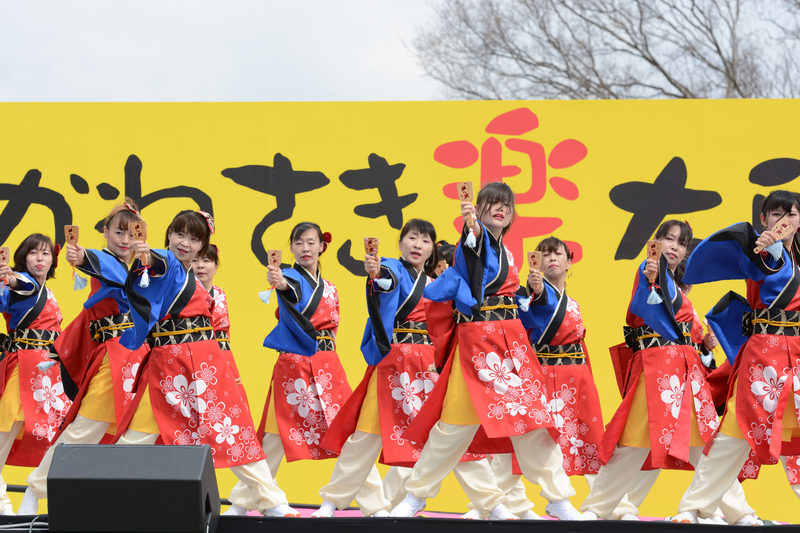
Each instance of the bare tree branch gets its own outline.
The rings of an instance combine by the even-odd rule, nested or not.
[[[448,97],[474,99],[755,98],[797,96],[800,43],[800,0],[437,0],[435,23],[418,32],[412,46],[427,75],[442,83]]]

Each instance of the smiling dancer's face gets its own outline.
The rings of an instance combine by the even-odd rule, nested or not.
[[[188,270],[191,266],[192,261],[203,246],[202,239],[190,233],[183,231],[174,231],[169,233],[169,244],[168,248]]]

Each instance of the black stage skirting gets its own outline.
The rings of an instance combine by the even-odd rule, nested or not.
[[[485,521],[435,518],[412,518],[406,519],[384,518],[265,518],[241,516],[220,516],[217,533],[316,533],[372,533],[378,530],[383,533],[529,533],[533,530],[543,533],[612,533],[617,532],[632,533],[636,532],[657,533],[673,532],[712,533],[744,531],[754,532],[752,528],[743,526],[674,524],[660,521],[629,521],[562,522],[553,520],[531,521]],[[16,524],[19,528],[11,531],[29,531],[30,517],[0,516],[0,531],[8,531],[8,525]],[[46,531],[47,515],[40,515],[31,531]],[[800,526],[794,525],[766,526],[768,528],[779,528],[781,532],[800,532]]]

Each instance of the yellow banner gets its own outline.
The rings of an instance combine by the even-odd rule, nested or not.
[[[577,256],[567,291],[580,303],[588,333],[587,343],[607,423],[620,400],[607,348],[622,341],[622,328],[636,266],[643,258],[643,245],[665,218],[688,219],[697,238],[736,221],[753,220],[753,207],[773,188],[797,189],[795,180],[800,174],[800,150],[787,125],[800,123],[800,104],[791,100],[730,101],[307,103],[0,104],[0,244],[15,247],[31,232],[45,232],[63,243],[63,224],[80,225],[82,246],[102,247],[102,219],[126,195],[137,201],[148,224],[150,246],[163,247],[163,231],[178,210],[202,208],[215,216],[221,266],[215,282],[228,292],[232,330],[232,346],[258,423],[276,354],[261,345],[275,323],[275,304],[263,305],[256,294],[266,288],[266,249],[281,248],[289,263],[288,232],[298,221],[313,220],[334,238],[321,260],[323,275],[337,285],[342,306],[338,349],[352,386],[356,387],[366,367],[358,348],[366,318],[362,241],[368,235],[381,239],[381,254],[396,257],[399,228],[413,216],[433,221],[440,239],[456,242],[459,205],[454,183],[472,180],[476,191],[487,182],[504,180],[517,192],[517,219],[506,241],[519,262],[545,236],[553,234],[569,242]],[[744,483],[749,502],[763,518],[799,522],[800,512],[780,466],[763,468],[760,479]],[[276,478],[291,502],[319,504],[318,489],[328,482],[334,461],[284,463]],[[641,509],[642,516],[673,515],[692,474],[666,471]],[[71,270],[63,260],[51,284],[68,323],[76,314],[89,292],[72,292]],[[690,297],[702,315],[728,290],[745,291],[743,282],[696,286]],[[467,499],[451,476],[428,509],[465,512]],[[23,483],[29,469],[6,468],[8,483]],[[220,494],[225,497],[235,480],[228,471],[220,471]],[[574,477],[577,507],[588,492],[584,481]],[[534,484],[528,491],[540,514],[545,504]]]

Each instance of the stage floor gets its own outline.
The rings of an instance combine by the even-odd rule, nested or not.
[[[739,526],[674,524],[669,522],[650,519],[638,522],[629,521],[563,522],[553,519],[526,521],[506,521],[462,520],[453,514],[426,512],[415,518],[363,518],[358,511],[340,511],[336,518],[266,518],[254,516],[220,516],[216,533],[297,533],[299,527],[305,533],[366,533],[380,529],[381,533],[439,533],[522,533],[533,528],[542,533],[591,533],[640,532],[645,526],[648,533],[684,532],[701,533],[717,533],[721,531],[744,531],[752,529]],[[47,531],[47,515],[40,515],[29,530],[30,517],[13,517],[0,516],[0,531]],[[800,533],[800,525],[779,525],[781,531]],[[311,507],[303,510],[304,517],[314,511]],[[109,531],[119,530],[114,524],[110,524]],[[157,524],[146,533],[158,530]]]

